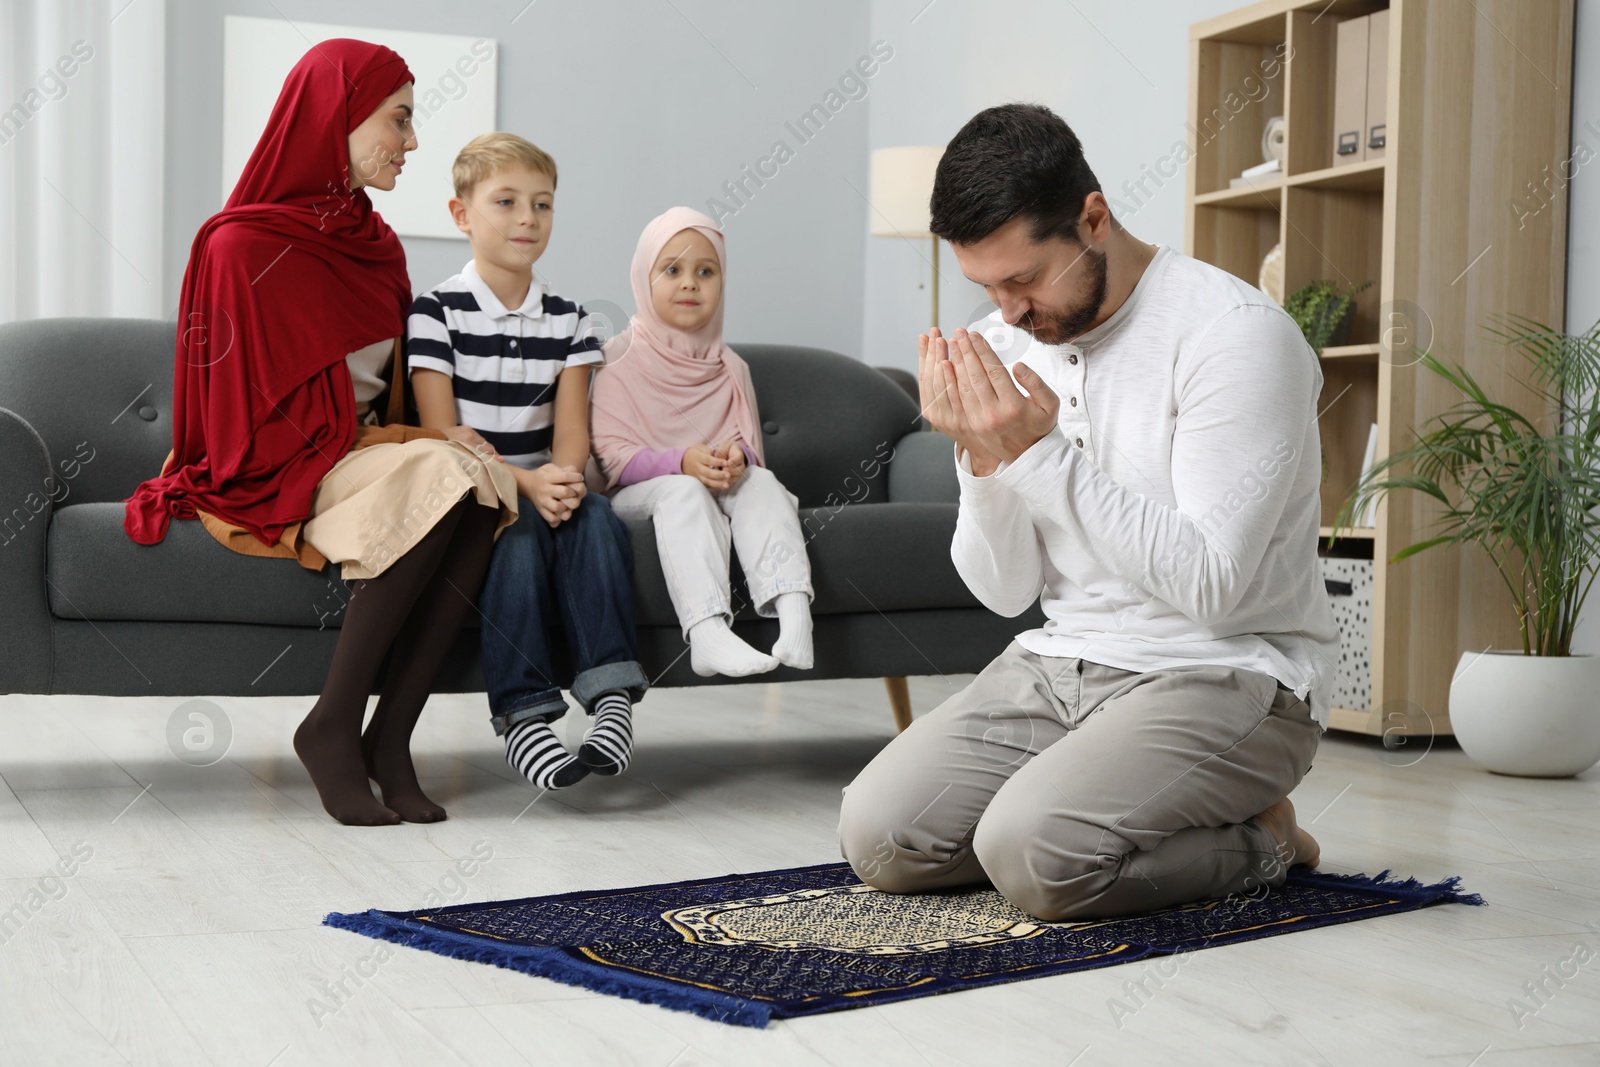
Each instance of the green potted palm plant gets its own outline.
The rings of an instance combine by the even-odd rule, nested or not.
[[[1542,403],[1537,413],[1522,412],[1495,400],[1469,372],[1424,353],[1418,364],[1459,390],[1462,402],[1431,420],[1411,445],[1377,462],[1345,500],[1335,524],[1342,527],[1367,503],[1395,491],[1421,492],[1439,503],[1437,534],[1395,552],[1393,562],[1441,545],[1474,545],[1488,554],[1503,582],[1519,624],[1522,648],[1462,652],[1450,690],[1450,717],[1458,741],[1472,760],[1494,772],[1532,776],[1567,776],[1580,773],[1600,760],[1600,657],[1572,654],[1573,636],[1600,561],[1600,345],[1600,322],[1583,334],[1570,335],[1518,316],[1505,316],[1489,332],[1520,353],[1530,371],[1526,380]]]

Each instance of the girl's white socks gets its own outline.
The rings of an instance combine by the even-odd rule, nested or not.
[[[795,591],[781,594],[774,599],[780,624],[780,636],[772,651],[772,656],[782,664],[799,669],[810,670],[814,664],[812,631],[813,627],[808,598],[804,592]]]
[[[711,616],[690,627],[689,636],[692,668],[697,675],[706,676],[718,674],[736,677],[760,673],[777,668],[778,660],[753,648],[732,632],[727,622],[719,616]]]

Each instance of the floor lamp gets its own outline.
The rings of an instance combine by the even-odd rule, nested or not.
[[[939,325],[939,240],[930,231],[930,202],[936,169],[944,151],[942,146],[904,146],[875,149],[871,154],[871,235],[898,237],[906,239],[927,238],[931,243],[931,261],[932,325]]]
[[[930,202],[937,165],[944,151],[943,147],[906,146],[872,150],[870,182],[871,235],[897,237],[905,239],[928,238],[931,242],[932,292],[931,325],[939,325],[939,240],[930,231]],[[912,709],[906,677],[884,678],[897,728],[903,731],[912,722]]]

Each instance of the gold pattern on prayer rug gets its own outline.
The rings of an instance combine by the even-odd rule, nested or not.
[[[1102,923],[1049,923],[1031,918],[992,889],[909,896],[890,894],[860,884],[816,889],[667,910],[661,917],[693,944],[760,947],[778,950],[820,950],[866,955],[904,955],[939,951],[958,946],[987,945],[1032,938],[1048,930],[1062,930],[1094,926]]]

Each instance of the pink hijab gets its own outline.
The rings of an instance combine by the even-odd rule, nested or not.
[[[596,374],[592,391],[591,442],[607,490],[615,486],[626,464],[641,450],[665,450],[732,439],[747,444],[764,464],[764,455],[753,389],[746,363],[721,341],[726,292],[708,323],[692,333],[669,326],[656,314],[651,297],[651,269],[666,244],[681,231],[695,228],[709,239],[726,276],[725,238],[713,219],[688,207],[674,207],[651,221],[641,234],[631,266],[631,286],[637,310],[626,329],[604,345],[605,364]]]

